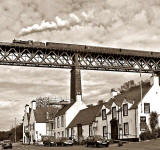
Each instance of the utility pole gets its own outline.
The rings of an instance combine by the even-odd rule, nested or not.
[[[16,142],[16,116],[15,118],[15,144]]]

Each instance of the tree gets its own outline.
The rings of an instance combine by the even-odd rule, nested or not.
[[[153,134],[154,130],[155,132],[156,127],[158,124],[158,116],[157,112],[151,112],[150,115],[150,126]]]

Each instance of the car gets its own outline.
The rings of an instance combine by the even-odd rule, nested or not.
[[[4,144],[3,143],[3,141],[0,141],[0,145]]]
[[[108,147],[109,145],[109,141],[101,136],[92,136],[88,137],[85,141],[85,143],[86,147],[90,146],[101,147],[99,146]]]
[[[53,136],[44,136],[42,137],[43,145],[46,146],[55,146],[56,145],[55,141],[55,137]]]
[[[12,144],[11,140],[4,140],[2,145],[3,149],[7,148],[11,148],[12,150]]]
[[[61,138],[57,138],[56,141],[56,146],[72,146],[74,142],[73,141],[73,140],[68,138],[62,137]]]

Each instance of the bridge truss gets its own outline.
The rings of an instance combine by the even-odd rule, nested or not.
[[[71,69],[76,66],[80,69],[89,70],[113,71],[130,72],[134,72],[151,73],[160,71],[160,53],[156,52],[148,52],[131,50],[111,48],[98,47],[78,45],[69,44],[55,43],[46,43],[45,45],[41,46],[11,43],[0,43],[0,65],[8,65],[21,66],[38,67],[61,68]]]

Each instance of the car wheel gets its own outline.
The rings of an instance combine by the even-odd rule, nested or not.
[[[104,146],[107,147],[109,146],[109,143],[108,143]]]
[[[96,148],[98,146],[96,142],[94,145]]]

